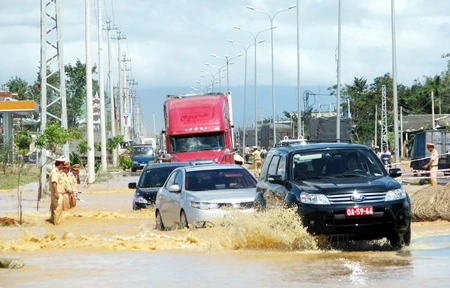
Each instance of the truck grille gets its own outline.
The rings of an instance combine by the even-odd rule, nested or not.
[[[346,193],[333,194],[327,195],[327,196],[331,204],[349,204],[362,203],[366,204],[370,203],[383,202],[385,198],[387,192],[364,192],[356,194],[352,192],[348,192]],[[358,195],[357,199],[363,199],[361,200],[353,200],[352,197],[356,196]]]

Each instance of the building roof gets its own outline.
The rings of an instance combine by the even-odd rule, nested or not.
[[[412,132],[420,130],[428,129],[432,129],[432,114],[420,114],[418,115],[411,115],[403,116],[402,127],[403,132]],[[434,118],[435,118],[436,125],[442,126],[446,126],[450,124],[450,114],[435,114]]]

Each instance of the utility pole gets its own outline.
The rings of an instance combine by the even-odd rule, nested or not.
[[[85,0],[85,37],[86,59],[86,100],[87,110],[86,114],[87,120],[87,137],[89,150],[88,151],[88,179],[87,183],[91,183],[95,182],[95,157],[94,140],[93,117],[93,108],[92,85],[92,79],[91,56],[91,50],[90,17],[90,0]]]
[[[156,127],[155,118],[155,114],[153,111],[153,137],[156,137]]]
[[[298,134],[298,139],[303,139],[303,136],[301,126],[302,117],[301,104],[301,98],[300,77],[300,45],[299,26],[300,28],[299,21],[299,17],[300,11],[299,4],[299,0],[297,0],[297,52],[297,87],[298,107],[298,117],[297,121],[298,129],[297,136]]]
[[[100,134],[101,144],[101,172],[106,174],[107,170],[106,144],[106,116],[104,88],[103,65],[103,59],[102,36],[102,27],[101,0],[98,0],[98,48],[99,82],[100,104],[100,130],[101,136]]]
[[[396,50],[395,15],[395,0],[391,0],[391,7],[392,29],[392,67],[393,71],[392,76],[393,85],[394,119],[394,133],[395,161],[397,169],[400,165],[399,146],[399,136],[398,113],[398,107],[397,86],[397,82],[396,78],[397,72],[396,54]]]
[[[139,137],[136,132],[137,132],[136,127],[136,122],[138,121],[137,106],[136,87],[138,83],[139,82],[136,82],[134,78],[130,78],[127,83],[129,88],[128,91],[129,91],[128,95],[129,99],[128,103],[131,120],[131,124],[130,133],[132,140],[136,141]]]
[[[110,23],[112,22],[108,20],[107,21],[107,29],[106,27],[108,38],[108,63],[109,71],[108,75],[109,79],[109,85],[110,103],[111,131],[111,135],[113,138],[117,136],[116,129],[115,109],[114,92],[113,84],[112,69],[111,42],[110,44],[111,37],[110,32],[112,29],[116,30],[116,28],[111,28]],[[112,150],[113,158],[112,156],[113,167],[116,167],[118,164],[118,153],[117,148]]]
[[[336,137],[340,143],[340,139],[339,141],[341,135],[340,130],[340,94],[341,62],[341,1],[339,0],[338,7],[338,50],[337,59],[338,63],[337,68],[337,98],[336,113],[337,111],[336,120]]]
[[[123,88],[121,72],[122,68],[121,63],[121,49],[120,42],[122,39],[126,39],[126,36],[121,34],[121,30],[117,30],[117,36],[111,38],[118,41],[118,69],[119,97],[119,115],[120,119],[119,123],[120,131],[119,135],[125,136],[124,121],[124,113],[123,92]]]
[[[387,116],[387,111],[386,86],[382,84],[382,104],[381,123],[381,141],[380,150],[383,151],[384,146],[388,146],[388,135]]]
[[[60,0],[41,0],[41,38],[40,46],[41,50],[40,67],[41,81],[40,86],[41,90],[40,117],[41,121],[40,132],[43,133],[47,125],[47,115],[61,121],[61,127],[68,129],[67,116],[66,92],[64,66],[64,57],[62,41]],[[38,199],[45,198],[46,193],[47,171],[47,150],[41,151],[41,174]],[[57,67],[59,75],[59,89],[53,85],[47,84],[47,80],[53,73],[47,76],[47,66],[53,66]],[[60,101],[61,109],[61,117],[48,113],[48,108]],[[64,157],[69,160],[69,146],[67,142],[63,148]],[[47,55],[47,47],[54,50],[52,55]],[[53,26],[47,30],[47,21]],[[55,39],[48,39],[48,36],[53,36]],[[54,99],[52,95],[60,95]],[[54,9],[52,13],[51,8],[52,4]]]
[[[123,53],[123,60],[122,58],[124,74],[123,75],[123,82],[124,100],[122,100],[124,104],[123,106],[124,114],[124,118],[126,118],[126,123],[124,123],[124,135],[125,141],[127,141],[131,140],[130,137],[130,120],[131,116],[129,103],[129,91],[127,79],[127,73],[129,70],[127,67],[127,62],[131,61],[130,60],[126,58],[126,53]]]
[[[377,136],[378,130],[377,132],[378,121],[377,117],[378,117],[377,113],[378,113],[377,109],[377,105],[375,105],[375,124],[374,122],[375,126],[374,129],[375,133],[374,140],[374,148],[377,147]]]

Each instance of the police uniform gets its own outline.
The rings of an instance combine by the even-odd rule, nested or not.
[[[72,195],[71,190],[72,192],[71,182],[68,175],[64,169],[69,169],[70,167],[70,163],[66,162],[64,165],[63,169],[61,172],[61,174],[64,180],[64,190],[65,192],[63,198],[63,211],[66,211],[70,209],[71,207],[71,201]]]
[[[73,192],[73,194],[71,198],[70,208],[76,207],[77,202],[77,198],[78,184],[80,184],[80,180],[78,174],[76,177],[73,173],[74,170],[79,171],[79,166],[80,165],[76,164],[72,166],[72,171],[69,175],[69,180],[71,185],[71,189]]]
[[[250,154],[252,154],[254,158],[254,175],[257,179],[259,177],[261,170],[262,163],[261,160],[261,156],[260,151],[258,151],[256,146],[253,146],[254,151]]]
[[[51,204],[50,208],[51,212],[51,217],[50,219],[53,224],[56,225],[60,224],[62,215],[63,203],[63,196],[65,191],[64,188],[64,180],[61,174],[59,169],[56,167],[50,172],[49,185],[49,190],[51,194]],[[57,160],[55,163],[56,166],[64,165],[64,160]],[[56,191],[53,183],[56,183]]]

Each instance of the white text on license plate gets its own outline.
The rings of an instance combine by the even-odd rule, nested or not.
[[[367,207],[350,208],[346,208],[346,216],[361,216],[372,215],[374,214],[373,207],[371,206]]]

